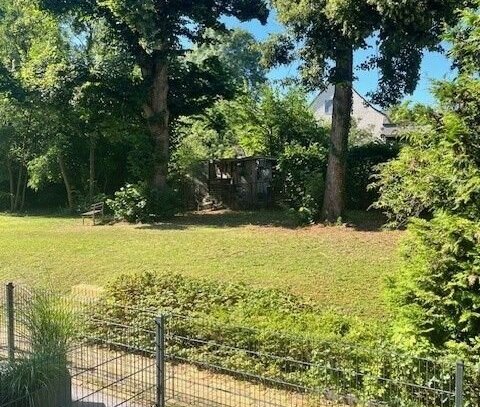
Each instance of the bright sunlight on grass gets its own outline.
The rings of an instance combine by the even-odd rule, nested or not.
[[[46,284],[65,289],[78,284],[102,285],[121,273],[147,270],[230,281],[240,281],[257,286],[282,288],[315,300],[326,307],[333,307],[355,315],[381,317],[387,315],[382,291],[386,276],[396,271],[398,261],[397,248],[401,232],[385,232],[365,224],[362,228],[326,227],[293,228],[282,212],[260,213],[216,213],[179,217],[172,222],[154,226],[118,224],[92,227],[82,225],[82,219],[41,216],[14,217],[5,215],[0,217],[0,280],[12,280]]]

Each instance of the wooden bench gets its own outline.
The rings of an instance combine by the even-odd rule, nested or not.
[[[93,219],[93,223],[95,226],[95,220],[98,214],[101,218],[103,221],[104,211],[104,203],[102,202],[98,202],[100,203],[95,203],[90,206],[90,210],[87,212],[81,214],[83,223],[84,225],[85,218],[91,218]]]

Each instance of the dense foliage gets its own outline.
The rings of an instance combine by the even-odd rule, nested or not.
[[[404,244],[402,271],[392,280],[390,293],[397,318],[395,325],[396,339],[405,346],[419,346],[429,349],[441,349],[479,364],[480,316],[480,297],[479,293],[480,271],[480,227],[479,223],[480,165],[479,155],[480,119],[480,81],[478,75],[480,65],[471,59],[472,45],[480,46],[478,10],[462,13],[462,23],[449,36],[454,40],[453,55],[462,70],[454,81],[436,83],[435,89],[440,108],[434,110],[417,108],[405,116],[413,123],[407,130],[407,145],[403,147],[397,159],[381,166],[376,183],[381,193],[377,206],[385,210],[395,224],[408,224],[408,236]]]
[[[480,281],[480,224],[461,217],[442,213],[436,215],[430,222],[416,219],[409,229],[409,236],[403,247],[404,259],[402,277],[393,281],[391,293],[392,302],[397,305],[396,314],[402,322],[399,327],[408,330],[411,336],[439,348],[461,344],[477,352],[480,338],[480,295],[479,291]]]
[[[156,159],[151,140],[148,136],[149,125],[144,122],[142,99],[147,93],[141,67],[129,42],[117,28],[106,8],[99,15],[91,16],[84,2],[57,4],[47,2],[3,0],[0,4],[0,67],[2,75],[0,86],[0,207],[16,212],[39,206],[57,208],[67,204],[70,210],[83,209],[102,195],[111,195],[127,183],[150,182]],[[221,97],[233,98],[244,85],[255,87],[265,81],[265,69],[259,65],[260,54],[252,34],[239,30],[231,32],[218,27],[200,32],[199,37],[170,62],[169,112],[172,124],[181,115],[191,115],[203,110]],[[170,200],[167,187],[160,200]],[[70,6],[76,10],[74,14],[64,14]],[[225,10],[226,14],[239,10]]]
[[[148,186],[144,183],[140,183],[138,184],[128,184],[115,193],[114,198],[110,200],[107,200],[107,204],[111,209],[113,211],[115,219],[120,220],[124,220],[128,222],[137,222],[146,221],[149,219],[148,196]]]
[[[188,102],[202,100],[208,95],[217,96],[224,83],[221,79],[227,75],[217,75],[219,66],[214,59],[207,62],[201,70],[201,65],[190,64],[185,55],[193,45],[204,43],[206,39],[204,34],[207,29],[221,30],[225,28],[220,19],[227,16],[235,17],[241,21],[256,19],[265,24],[269,11],[264,0],[245,0],[240,2],[231,0],[199,0],[192,2],[175,2],[147,0],[114,0],[104,1],[98,0],[62,1],[40,0],[42,7],[68,21],[73,19],[77,26],[81,26],[84,21],[102,19],[110,36],[124,44],[124,48],[134,61],[140,85],[143,91],[138,93],[143,122],[151,144],[152,167],[148,179],[150,186],[162,192],[167,186],[168,168],[170,156],[170,125],[175,113],[175,101],[181,100]]]
[[[376,173],[377,166],[396,158],[399,151],[399,143],[394,143],[369,142],[364,144],[356,145],[350,147],[347,160],[346,197],[346,204],[348,209],[355,210],[365,210],[370,209],[371,205],[378,200],[378,191],[368,186],[372,183],[372,179]]]
[[[266,60],[273,64],[290,62],[296,57],[300,59],[300,72],[303,80],[309,89],[323,88],[330,84],[335,85],[328,163],[325,181],[325,193],[321,217],[333,223],[344,214],[345,206],[348,141],[351,129],[352,89],[356,69],[378,69],[378,88],[372,95],[374,102],[386,107],[399,102],[405,93],[412,94],[417,85],[424,50],[439,50],[445,27],[453,24],[459,19],[455,10],[469,6],[470,1],[447,0],[397,1],[371,0],[305,0],[298,2],[287,0],[272,0],[280,21],[286,25],[287,32],[268,42],[266,48]],[[366,53],[366,58],[358,64],[354,62],[354,51],[376,48]]]
[[[401,151],[398,159],[380,166],[380,172],[374,185],[379,189],[381,196],[375,207],[383,209],[394,224],[405,225],[411,216],[432,216],[435,211],[440,209],[459,214],[475,219],[480,213],[478,205],[479,178],[477,141],[478,135],[478,99],[480,95],[480,87],[477,79],[466,76],[461,76],[450,83],[437,83],[435,91],[441,107],[440,112],[434,112],[429,109],[409,115],[415,120],[407,130],[405,137],[407,144]]]
[[[201,160],[256,155],[265,155],[277,160],[278,166],[275,176],[275,190],[277,201],[299,214],[302,219],[308,222],[317,220],[323,196],[323,180],[326,166],[327,130],[322,124],[318,123],[308,105],[305,93],[299,88],[289,88],[283,93],[268,86],[263,86],[256,90],[246,90],[244,94],[231,101],[220,101],[201,115],[182,119],[177,129],[178,139],[178,146],[174,155],[174,163],[177,171],[187,177],[193,177],[198,170],[198,165]]]
[[[115,342],[128,341],[149,349],[154,340],[154,316],[165,314],[168,332],[167,344],[169,354],[184,360],[205,365],[211,364],[228,374],[236,371],[321,390],[329,400],[339,402],[349,401],[363,405],[385,403],[396,406],[418,407],[428,400],[429,404],[441,403],[442,397],[431,392],[418,398],[407,383],[430,386],[430,379],[440,387],[451,383],[453,370],[440,363],[433,368],[434,363],[428,360],[417,359],[410,353],[399,353],[393,344],[387,342],[383,328],[372,324],[368,326],[353,318],[339,314],[278,290],[258,289],[239,284],[224,284],[172,275],[148,273],[123,276],[109,285],[92,312],[95,316],[89,329],[95,330],[95,337],[106,337]],[[398,384],[393,392],[389,390],[389,380],[377,380],[380,375]],[[117,327],[116,321],[131,326],[127,333]],[[440,369],[443,376],[435,376]]]

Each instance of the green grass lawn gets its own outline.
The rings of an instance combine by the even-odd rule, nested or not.
[[[64,289],[80,284],[102,285],[122,273],[146,270],[231,281],[241,281],[255,286],[278,287],[313,299],[326,307],[334,307],[351,314],[367,317],[382,317],[386,315],[383,293],[385,276],[395,272],[398,266],[397,248],[401,232],[379,231],[375,222],[365,221],[364,216],[355,216],[364,220],[360,227],[315,227],[294,228],[281,212],[260,213],[216,213],[182,216],[169,223],[154,226],[117,224],[92,227],[82,225],[81,219],[44,216],[15,217],[6,215],[0,215],[0,281],[12,280],[45,284]]]

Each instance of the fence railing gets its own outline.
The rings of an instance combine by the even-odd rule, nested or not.
[[[166,313],[133,304],[128,305],[103,302],[95,297],[83,293],[63,298],[63,306],[71,308],[78,322],[76,337],[68,356],[71,385],[71,406],[94,405],[108,407],[126,406],[139,407],[191,406],[220,407],[266,406],[273,407],[353,406],[384,407],[464,407],[464,366],[462,362],[451,363],[396,354],[387,350],[369,349],[341,344],[316,343],[314,339],[305,338],[298,350],[289,348],[288,334],[277,332],[260,332],[242,327],[228,326],[199,316],[193,317]],[[29,356],[29,333],[22,322],[22,315],[27,312],[34,294],[26,287],[8,285],[0,296],[3,319],[0,329],[0,363],[13,363]],[[284,352],[273,352],[268,349],[277,340],[284,345]],[[33,396],[22,406],[39,407]],[[67,407],[62,404],[51,407]]]

